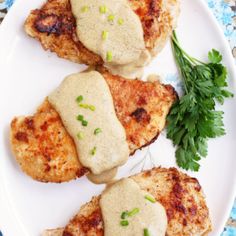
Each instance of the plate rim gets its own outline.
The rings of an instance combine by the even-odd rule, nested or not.
[[[229,42],[224,34],[223,29],[221,28],[219,23],[213,13],[209,8],[207,4],[204,0],[199,0],[199,1],[203,7],[203,8],[207,13],[212,21],[213,22],[215,23],[215,26],[219,36],[224,43],[226,50],[227,55],[228,53],[228,57],[229,63],[228,67],[230,67],[231,71],[232,79],[236,78],[236,66],[235,61],[233,57]],[[226,205],[226,210],[224,211],[224,215],[222,218],[225,220],[222,220],[220,226],[218,227],[222,229],[220,233],[222,233],[224,228],[227,221],[230,216],[230,213],[233,206],[234,202],[236,198],[236,170],[235,173],[232,173],[232,176],[234,184],[235,185],[231,186],[232,190],[231,198]],[[234,86],[233,90],[235,91],[236,88]],[[234,94],[235,95],[236,97],[236,94]]]
[[[25,233],[21,235],[29,235],[25,232],[24,227],[18,217],[11,203],[7,198],[8,192],[6,189],[4,177],[0,170],[0,199],[1,199],[0,204],[0,209],[5,209],[4,212],[1,210],[0,214],[1,224],[2,231],[7,225],[11,228],[8,227],[7,232],[20,232]],[[219,37],[222,42],[224,42],[224,46],[226,50],[228,67],[230,68],[230,72],[233,78],[236,78],[236,68],[232,53],[230,47],[229,43],[224,34],[224,33],[212,12],[209,8],[204,0],[198,0],[204,10],[210,18],[216,29]],[[233,173],[232,176],[234,184],[231,188],[232,193],[230,197],[231,200],[227,202],[225,211],[224,212],[221,223],[219,227],[222,232],[229,215],[229,214],[236,196],[236,174]],[[8,26],[8,20],[14,17],[14,13],[18,7],[21,1],[19,0],[15,0],[13,5],[5,17],[1,24],[0,29],[0,36],[5,34],[4,32]],[[17,225],[12,226],[10,218],[15,220],[14,222],[17,222]],[[6,220],[6,217],[4,220],[4,213],[6,213],[11,217]],[[4,37],[0,37],[0,41],[5,39]]]

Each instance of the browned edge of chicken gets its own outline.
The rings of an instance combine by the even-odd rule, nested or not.
[[[212,228],[209,212],[202,189],[197,179],[189,176],[179,171],[175,168],[165,168],[157,167],[150,170],[148,170],[134,176],[130,177],[140,186],[142,190],[149,192],[159,202],[163,205],[166,211],[168,220],[168,224],[166,236],[203,236],[208,235]],[[62,236],[79,236],[83,235],[90,236],[104,236],[103,220],[99,203],[100,196],[92,198],[90,202],[82,206],[77,215],[72,218],[65,228]]]
[[[70,180],[88,173],[88,169],[82,166],[78,159],[79,153],[77,154],[74,142],[66,130],[61,120],[59,115],[46,99],[33,116],[23,117],[15,117],[11,123],[11,142],[14,155],[22,170],[34,179],[44,182],[62,182]],[[118,76],[114,76],[102,69],[100,71],[103,75],[110,89],[113,99],[116,115],[126,131],[126,135],[131,155],[138,149],[148,145],[154,141],[165,126],[166,121],[166,117],[172,105],[176,99],[176,93],[171,85],[163,85],[158,81],[154,83],[137,80],[129,80]]]
[[[71,10],[70,0],[48,0],[41,8],[32,11],[26,20],[25,25],[25,30],[28,35],[40,41],[44,49],[54,52],[60,57],[79,63],[84,63],[88,65],[102,65],[103,63],[101,57],[95,54],[83,46],[83,45],[79,40],[76,34],[76,22]],[[176,27],[179,13],[179,0],[129,0],[130,6],[140,19],[143,27],[145,44],[147,49],[148,49],[154,57],[165,45],[174,28]]]

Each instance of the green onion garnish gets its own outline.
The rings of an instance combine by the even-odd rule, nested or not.
[[[109,62],[112,61],[113,56],[111,51],[108,51],[106,56],[106,60]]]
[[[79,122],[80,120],[83,126],[87,126],[88,125],[88,121],[84,120],[84,116],[82,115],[78,115],[76,118]]]
[[[78,115],[77,118],[77,120],[82,121],[84,120],[84,116],[82,115]]]
[[[88,125],[88,121],[84,120],[82,120],[82,124],[83,126],[87,126]]]
[[[124,21],[122,18],[119,18],[118,20],[118,24],[121,25],[123,25]]]
[[[123,226],[128,226],[129,224],[130,223],[126,220],[122,220],[121,222],[120,220],[120,225]]]
[[[90,104],[88,108],[92,111],[95,111],[95,106],[91,105]]]
[[[103,131],[99,128],[96,128],[94,131],[94,135],[96,135],[102,132]]]
[[[138,213],[139,213],[140,209],[138,208],[134,208],[133,210],[129,211],[125,211],[121,213],[121,219],[125,219],[127,217],[131,217]]]
[[[79,104],[80,107],[86,109],[90,109],[91,111],[95,111],[95,106],[87,104]]]
[[[147,228],[145,228],[144,231],[144,236],[151,236]]]
[[[156,201],[154,198],[148,195],[145,195],[145,199],[151,202],[151,203],[155,203]]]
[[[93,148],[90,152],[91,155],[95,155],[96,153],[97,148],[95,147],[93,147]]]
[[[138,213],[139,213],[140,209],[138,208],[134,208],[134,209],[128,212],[127,214],[129,217],[133,216]]]
[[[108,10],[106,6],[104,5],[102,6],[101,7],[100,5],[99,10],[101,14],[105,14]]]
[[[124,211],[123,213],[122,211],[121,218],[121,219],[125,219],[128,215],[128,211]]]
[[[82,108],[88,109],[89,105],[87,104],[80,104],[78,105]]]
[[[79,104],[83,99],[83,96],[81,95],[77,97],[76,100]]]
[[[85,13],[86,12],[90,9],[89,8],[88,6],[84,6],[81,8],[81,12]]]
[[[108,17],[108,21],[110,21],[110,22],[114,21],[115,16],[112,14],[111,13]]]
[[[102,39],[105,40],[107,39],[108,35],[108,31],[103,31],[102,34]]]
[[[77,138],[81,140],[82,139],[84,138],[84,134],[81,132],[80,131],[77,135]]]

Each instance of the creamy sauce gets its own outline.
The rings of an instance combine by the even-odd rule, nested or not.
[[[100,201],[100,207],[101,207],[104,224],[104,236],[118,236],[122,235],[129,236],[144,236],[144,229],[147,229],[151,236],[164,236],[167,228],[167,218],[166,213],[164,207],[160,203],[156,202],[150,202],[144,197],[148,196],[153,198],[148,192],[142,191],[137,183],[131,179],[123,179],[109,186],[102,194]],[[121,226],[121,216],[122,212],[127,211],[131,212],[131,211],[138,208],[138,212],[132,216],[128,216],[122,221],[128,221],[128,226]]]
[[[150,53],[146,50],[144,41],[142,24],[139,18],[131,8],[127,0],[103,0],[99,1],[95,0],[70,0],[72,8],[72,11],[76,19],[76,32],[79,39],[83,44],[87,48],[93,52],[101,56],[106,67],[114,74],[118,74],[127,77],[133,77],[140,76],[142,69],[150,60]],[[111,54],[108,60],[108,53]],[[101,11],[101,6],[104,9]]]
[[[150,55],[148,51],[146,50],[141,53],[139,60],[129,63],[125,65],[119,65],[105,64],[105,67],[109,70],[115,75],[119,75],[123,77],[133,79],[137,78],[141,78],[143,74],[144,68],[149,62],[150,60]]]
[[[92,182],[96,184],[98,184],[109,183],[113,181],[117,173],[118,168],[113,168],[113,169],[106,171],[99,175],[97,175],[90,173],[87,175],[87,178]]]
[[[69,75],[57,89],[48,97],[49,101],[59,114],[66,129],[74,140],[76,147],[79,159],[83,166],[89,168],[92,173],[96,175],[99,175],[107,171],[124,164],[127,160],[129,153],[125,130],[119,121],[116,115],[111,94],[108,86],[105,80],[101,74],[93,71]],[[81,121],[77,119],[78,115],[82,115],[84,120],[88,121],[87,126],[83,126]],[[94,109],[88,109],[84,108],[83,104],[92,105]],[[79,102],[75,100],[78,96],[82,96],[83,100]],[[94,131],[99,128],[100,132],[95,135]]]

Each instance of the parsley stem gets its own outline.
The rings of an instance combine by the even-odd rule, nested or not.
[[[178,146],[175,153],[177,164],[184,169],[189,170],[198,171],[200,166],[199,162],[202,158],[207,156],[207,142],[209,138],[215,138],[224,135],[225,131],[223,121],[223,112],[216,110],[216,102],[223,104],[225,98],[228,98],[234,95],[224,88],[228,86],[227,81],[227,69],[222,63],[222,55],[217,50],[213,49],[208,52],[208,62],[204,63],[186,53],[180,45],[175,31],[173,31],[172,40],[172,47],[175,60],[181,75],[184,87],[184,95],[175,102],[167,118],[167,137],[173,141],[174,146]]]
[[[198,65],[196,64],[199,63],[204,65],[206,64],[201,61],[193,57],[192,57],[185,51],[184,50],[180,45],[175,31],[174,29],[172,36],[172,43],[173,43],[177,46],[184,56],[186,56],[194,65]]]

